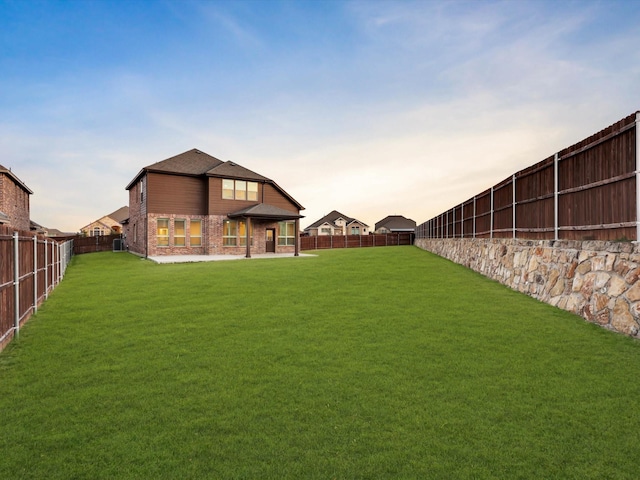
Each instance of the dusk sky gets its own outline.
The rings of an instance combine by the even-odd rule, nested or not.
[[[62,1],[0,0],[0,164],[11,169],[31,190],[31,219],[47,227],[73,231],[129,203],[125,187],[143,167],[194,148],[225,161],[230,160],[272,179],[304,206],[302,228],[335,209],[370,225],[390,214],[402,214],[420,223],[482,191],[519,170],[537,162],[640,109],[640,0],[616,1],[308,1],[244,0],[232,1]]]

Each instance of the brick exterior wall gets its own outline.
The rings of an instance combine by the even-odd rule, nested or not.
[[[13,179],[0,172],[0,210],[10,218],[10,226],[18,230],[30,231],[30,216],[29,193],[15,183]]]
[[[129,221],[124,227],[125,246],[130,252],[145,256],[147,255],[146,248],[147,225],[146,218],[146,200],[147,196],[146,191],[146,180],[144,177],[129,190]]]

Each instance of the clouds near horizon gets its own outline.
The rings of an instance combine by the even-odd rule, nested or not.
[[[335,209],[372,225],[389,214],[404,214],[419,223],[639,109],[640,50],[632,48],[640,42],[640,2],[354,1],[258,1],[18,2],[0,0],[0,163],[11,168],[32,190],[32,219],[46,226],[73,231],[128,202],[125,187],[142,167],[196,147],[224,160],[233,160],[276,181],[305,207],[303,226]]]

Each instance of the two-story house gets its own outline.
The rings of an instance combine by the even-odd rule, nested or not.
[[[301,205],[272,180],[230,161],[222,161],[199,150],[193,149],[181,154],[144,167],[125,188],[129,191],[129,219],[124,222],[125,242],[129,251],[144,256],[245,254],[248,258],[253,253],[299,253],[298,233]]]
[[[0,165],[0,223],[22,231],[30,231],[30,202],[29,195],[34,194],[11,170]]]
[[[335,210],[321,218],[304,229],[305,233],[310,236],[335,235],[369,235],[369,226],[354,218],[345,215]]]

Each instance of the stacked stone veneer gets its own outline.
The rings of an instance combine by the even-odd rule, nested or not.
[[[637,244],[623,242],[577,241],[533,241],[509,239],[459,239],[416,239],[417,246],[460,264],[523,293],[550,304],[579,315],[589,321],[630,336],[640,337],[640,251]]]

